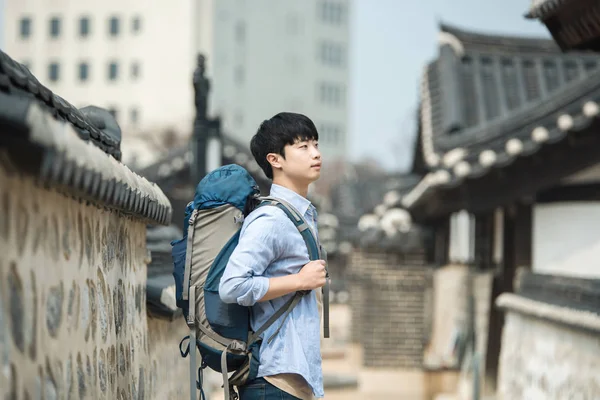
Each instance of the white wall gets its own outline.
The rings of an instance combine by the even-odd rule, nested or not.
[[[600,278],[600,202],[566,202],[562,203],[544,204],[535,205],[533,212],[533,270],[538,273],[542,273],[592,278]]]
[[[475,243],[475,221],[474,216],[470,214],[467,211],[463,210],[459,212],[453,213],[450,217],[450,231],[449,258],[451,263],[456,263],[463,264],[471,262],[474,260]]]

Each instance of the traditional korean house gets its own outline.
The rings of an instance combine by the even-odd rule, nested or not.
[[[538,19],[545,24],[554,39],[562,50],[587,50],[600,51],[600,3],[594,0],[532,0],[530,9],[526,15],[527,18]]]
[[[600,210],[600,82],[599,55],[589,52],[565,52],[552,40],[484,34],[442,25],[439,34],[439,56],[425,67],[421,84],[421,116],[413,172],[423,174],[421,181],[401,201],[417,223],[430,225],[435,231],[434,258],[437,266],[463,268],[463,282],[451,289],[448,282],[440,282],[450,293],[435,287],[437,319],[452,313],[465,315],[461,333],[433,329],[434,341],[447,343],[450,349],[458,336],[470,350],[469,367],[482,372],[471,374],[474,384],[468,389],[475,397],[483,385],[485,391],[506,399],[600,398],[595,361],[600,354],[598,338],[600,303],[600,262],[600,230],[596,227]],[[581,7],[586,4],[597,7],[597,2],[551,1],[532,8],[531,15],[547,15],[562,4],[577,3],[562,14],[545,20],[562,47],[594,48],[593,41],[560,34],[562,24],[577,13],[583,19],[570,24],[590,25]],[[469,297],[448,310],[452,296]],[[552,364],[562,367],[561,378],[554,378]],[[487,288],[477,278],[486,273],[491,279]],[[584,371],[595,366],[596,377]]]

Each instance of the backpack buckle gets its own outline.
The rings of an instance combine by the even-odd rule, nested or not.
[[[246,352],[247,347],[245,343],[238,340],[233,340],[228,347],[229,350],[233,352],[238,352],[242,353]]]
[[[234,223],[237,224],[242,224],[244,222],[244,218],[245,219],[243,214],[239,214],[239,215],[234,216]]]

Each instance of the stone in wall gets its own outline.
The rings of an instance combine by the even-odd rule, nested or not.
[[[353,253],[351,269],[353,278],[350,287],[353,329],[358,330],[358,334],[354,333],[364,348],[364,365],[371,367],[396,367],[419,368],[423,365],[423,349],[429,335],[429,325],[427,311],[430,307],[428,298],[432,286],[431,277],[432,273],[431,268],[422,265],[410,266],[403,264],[403,258],[390,253],[371,251],[362,251]]]
[[[502,337],[498,391],[499,399],[508,400],[557,400],[572,399],[591,400],[600,399],[600,319],[597,314],[583,313],[565,308],[552,306],[529,300],[519,300],[518,296],[511,295],[515,305],[523,304],[520,310],[510,307],[508,309]],[[568,321],[592,321],[596,329],[564,323]],[[565,321],[559,322],[548,318],[540,319],[535,313],[547,316],[554,315]]]
[[[17,174],[9,174],[0,166],[0,372],[0,399],[157,399],[180,398],[180,389],[175,387],[173,380],[181,380],[181,374],[187,378],[185,360],[180,357],[177,344],[186,331],[184,323],[161,327],[159,322],[147,323],[145,299],[146,265],[148,258],[146,247],[146,222],[113,211],[96,207],[35,185],[33,181]],[[161,343],[150,343],[160,338]]]

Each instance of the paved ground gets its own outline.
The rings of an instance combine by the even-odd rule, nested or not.
[[[349,343],[351,316],[349,307],[341,305],[334,305],[331,310],[331,339],[324,340],[323,347],[323,368],[325,376],[336,374],[356,377],[359,384],[358,388],[349,390],[338,390],[326,389],[325,400],[374,400],[391,399],[414,400],[425,400],[424,375],[421,371],[413,371],[393,369],[375,369],[362,367],[362,349],[357,345]]]
[[[351,389],[342,390],[326,389],[325,400],[386,400],[390,399],[407,400],[429,400],[433,398],[428,392],[426,374],[418,370],[378,369],[362,367],[362,351],[360,346],[349,343],[350,323],[350,311],[348,307],[343,305],[334,305],[331,309],[331,339],[323,340],[323,369],[325,375],[334,375],[346,377],[356,377],[358,381],[358,387]],[[222,391],[216,391],[210,396],[210,400],[218,400],[223,399]]]

